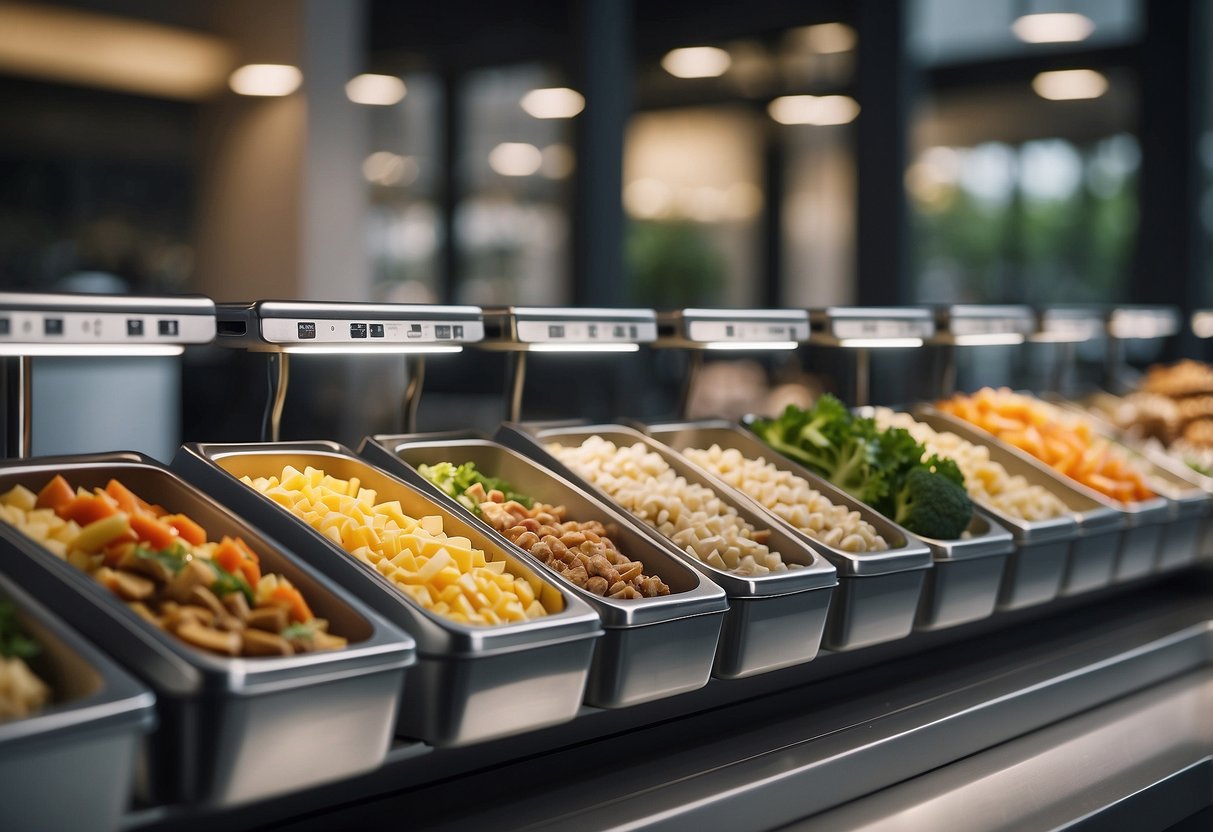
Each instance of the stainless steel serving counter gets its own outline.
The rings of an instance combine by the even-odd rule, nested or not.
[[[128,828],[325,830],[337,828],[670,829],[771,829],[812,821],[812,828],[1050,828],[1132,817],[1131,829],[1162,829],[1213,803],[1213,708],[1213,571],[1189,570],[1155,582],[1136,582],[942,631],[924,633],[854,653],[823,654],[813,662],[747,679],[713,681],[698,691],[625,709],[585,709],[569,724],[472,747],[436,750],[414,745],[396,746],[383,769],[364,777],[234,811],[187,817],[156,809],[128,817]]]

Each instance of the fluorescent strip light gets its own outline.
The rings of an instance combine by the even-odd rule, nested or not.
[[[491,169],[502,176],[523,177],[532,175],[539,171],[543,160],[541,151],[534,145],[523,142],[504,142],[495,146],[490,152],[488,160]]]
[[[446,354],[462,352],[463,347],[452,345],[419,345],[397,344],[369,345],[335,344],[299,344],[280,347],[281,351],[290,354],[323,354],[328,355],[351,354]]]
[[[715,341],[702,343],[702,348],[709,350],[729,351],[794,350],[799,346],[798,342],[790,340],[784,341],[756,341],[752,342],[730,341]]]
[[[903,348],[922,347],[924,342],[922,338],[912,337],[902,337],[900,338],[852,338],[840,339],[837,343],[837,347],[848,348]]]
[[[301,86],[303,78],[301,71],[293,65],[275,64],[250,64],[239,67],[229,76],[229,87],[239,95],[259,97],[280,97],[292,94]]]
[[[1205,311],[1198,311],[1193,314],[1191,321],[1191,327],[1194,335],[1198,338],[1205,339],[1213,337],[1213,312]]]
[[[96,345],[76,344],[15,344],[5,343],[0,345],[0,356],[9,357],[27,356],[32,357],[139,357],[180,356],[184,351],[184,347],[177,345],[100,344]]]
[[[578,92],[570,88],[542,88],[530,90],[521,100],[521,107],[532,117],[540,119],[557,119],[572,118],[584,110],[585,102],[584,97]]]
[[[661,66],[670,74],[679,78],[700,78],[717,77],[724,74],[729,68],[732,62],[730,54],[724,49],[708,46],[701,46],[673,49],[661,59]]]
[[[1059,12],[1022,15],[1012,23],[1012,30],[1020,40],[1029,43],[1051,43],[1074,42],[1085,40],[1093,32],[1094,24],[1091,19],[1079,13],[1070,13]]]
[[[1016,333],[987,333],[985,334],[971,334],[954,336],[952,342],[958,346],[986,346],[1009,345],[1021,345],[1025,340],[1023,335]]]
[[[1094,99],[1102,96],[1108,90],[1108,79],[1102,74],[1092,69],[1074,69],[1042,72],[1037,74],[1032,81],[1032,88],[1041,97],[1048,100],[1062,101]]]
[[[348,81],[345,87],[347,97],[351,102],[372,106],[391,106],[403,100],[407,93],[407,87],[401,79],[395,76],[375,74],[361,74]]]
[[[1093,339],[1096,333],[1092,331],[1085,332],[1078,329],[1071,330],[1043,331],[1030,335],[1027,339],[1035,343],[1081,343]]]
[[[639,345],[635,343],[534,343],[525,346],[527,351],[545,353],[627,353],[639,351]]]
[[[811,95],[789,95],[773,99],[768,106],[768,112],[771,118],[781,124],[788,125],[805,125],[826,126],[841,125],[853,122],[860,112],[860,106],[856,100],[848,96],[838,95],[817,96]]]

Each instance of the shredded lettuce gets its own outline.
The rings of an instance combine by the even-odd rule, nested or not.
[[[533,505],[533,498],[515,491],[509,483],[502,479],[488,476],[477,470],[474,463],[470,462],[457,466],[449,462],[441,462],[432,466],[423,464],[418,466],[419,473],[466,508],[476,514],[480,513],[479,504],[464,493],[477,483],[481,484],[486,493],[495,490],[502,491],[507,502],[513,500],[530,509]]]

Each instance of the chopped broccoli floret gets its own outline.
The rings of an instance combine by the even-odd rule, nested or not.
[[[972,513],[972,503],[964,488],[940,471],[933,471],[924,465],[913,469],[909,472],[895,497],[894,521],[916,534],[937,539],[954,539],[960,537],[968,526]]]
[[[824,395],[807,411],[790,405],[777,420],[756,420],[750,428],[774,449],[806,466],[862,501],[874,504],[888,494],[888,487],[879,458],[880,448],[876,440],[876,431],[854,428],[855,419],[842,403],[832,396]]]
[[[796,461],[918,535],[949,540],[962,534],[971,519],[972,505],[965,490],[963,474],[953,460],[934,456],[924,459],[926,451],[904,428],[880,430],[873,419],[857,417],[833,396],[824,395],[807,411],[790,405],[777,419],[758,419],[749,427],[776,451]]]

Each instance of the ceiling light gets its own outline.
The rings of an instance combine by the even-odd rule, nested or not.
[[[229,78],[229,86],[235,93],[246,96],[275,97],[287,96],[296,91],[302,83],[302,72],[296,67],[291,65],[275,64],[249,64],[236,69]]]
[[[1093,99],[1102,96],[1108,88],[1108,80],[1103,74],[1091,69],[1066,70],[1042,72],[1036,75],[1032,82],[1033,89],[1041,97],[1051,101]]]
[[[355,103],[376,106],[389,106],[399,103],[406,95],[407,89],[403,81],[396,76],[373,74],[361,74],[350,80],[345,86],[346,94],[349,100]]]
[[[718,47],[703,46],[673,49],[665,55],[661,62],[662,67],[673,76],[681,78],[696,78],[717,77],[724,74],[731,65],[731,57],[727,51]]]
[[[386,151],[377,151],[367,156],[362,165],[362,171],[365,179],[370,183],[386,186],[407,185],[415,181],[419,172],[419,166],[414,158]]]
[[[1094,24],[1090,18],[1078,13],[1042,13],[1024,15],[1015,20],[1012,25],[1013,32],[1022,41],[1029,43],[1046,43],[1075,42],[1084,40],[1093,32]]]
[[[543,159],[541,151],[533,145],[528,143],[507,142],[498,144],[490,153],[488,158],[489,164],[493,171],[504,176],[522,177],[532,175],[540,169]]]
[[[831,54],[848,52],[854,49],[857,41],[857,35],[853,28],[843,23],[834,22],[803,27],[799,33],[800,37],[809,50],[822,54]]]
[[[179,356],[185,351],[181,345],[163,344],[54,344],[36,343],[16,344],[0,343],[0,357],[26,356],[31,357],[158,357]]]
[[[584,97],[578,92],[569,88],[544,88],[531,90],[521,100],[521,106],[530,116],[541,119],[549,119],[572,118],[584,110],[585,102]]]
[[[823,126],[845,124],[855,120],[860,110],[860,105],[850,96],[833,95],[827,96],[795,95],[776,98],[768,105],[768,112],[775,121],[787,125],[803,124]]]
[[[626,353],[639,351],[639,345],[635,343],[574,343],[562,342],[560,343],[536,343],[530,344],[525,348],[530,352],[553,353]]]
[[[0,72],[137,94],[189,100],[203,99],[220,91],[233,63],[231,45],[221,38],[174,27],[47,5],[0,2]]]

